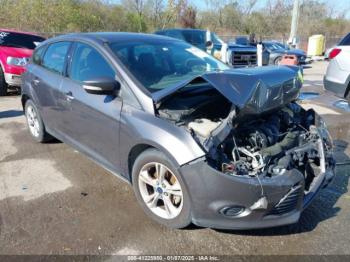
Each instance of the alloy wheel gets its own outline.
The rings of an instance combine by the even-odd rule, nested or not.
[[[38,116],[35,109],[34,110],[33,106],[29,105],[27,108],[26,116],[28,124],[31,134],[35,137],[39,137],[40,133],[40,125],[39,121]]]
[[[164,165],[160,163],[156,162],[152,162],[145,165],[141,168],[138,178],[138,184],[141,196],[144,202],[149,209],[156,215],[162,218],[167,219],[173,219],[177,217],[180,213],[182,209],[183,205],[183,192],[180,184],[176,176]]]

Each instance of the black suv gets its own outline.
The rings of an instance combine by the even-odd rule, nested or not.
[[[252,46],[228,43],[228,52],[227,57],[230,65],[234,67],[238,67],[257,66],[257,51],[256,47]],[[164,30],[156,31],[155,34],[167,36],[182,40],[191,44],[205,51],[206,51],[207,36],[206,38],[207,31],[199,29],[166,29]],[[214,51],[220,51],[224,42],[215,33],[211,32],[211,37],[210,37],[214,47]]]

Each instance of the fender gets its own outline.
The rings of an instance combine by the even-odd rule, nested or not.
[[[162,152],[173,162],[175,166],[179,167],[205,155],[205,153],[193,138],[190,133],[181,127],[177,127],[172,123],[160,118],[155,117],[151,114],[128,105],[124,104],[121,115],[120,130],[120,146],[119,148],[122,170],[128,171],[128,160],[129,154],[134,147],[138,145],[147,145],[156,148]]]

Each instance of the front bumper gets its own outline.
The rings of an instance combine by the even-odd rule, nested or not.
[[[20,87],[22,82],[21,77],[21,75],[9,73],[6,73],[4,74],[6,83],[10,86]]]
[[[273,227],[295,223],[299,220],[301,212],[310,204],[321,188],[326,186],[330,183],[334,176],[334,168],[328,168],[325,173],[319,175],[306,195],[304,195],[304,176],[298,170],[293,169],[282,175],[271,177],[260,178],[260,183],[256,177],[250,177],[226,175],[208,165],[204,158],[193,163],[181,167],[180,170],[182,174],[189,192],[192,204],[192,215],[193,223],[199,226],[226,229],[251,229]],[[238,206],[246,208],[243,212],[235,216],[229,216],[225,215],[220,211],[226,208]],[[265,205],[259,205],[259,201],[263,201],[265,197]],[[293,197],[293,206],[290,206],[291,198]],[[282,206],[287,202],[289,207]]]
[[[327,79],[325,75],[324,80],[324,86],[325,90],[326,90],[330,91],[334,93],[338,96],[342,98],[344,98],[347,87],[347,84],[345,83],[343,84],[334,82]]]

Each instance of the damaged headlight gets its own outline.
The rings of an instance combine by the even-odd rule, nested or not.
[[[333,150],[333,140],[330,134],[326,123],[323,119],[322,117],[318,117],[318,123],[317,127],[320,135],[321,136],[324,143],[326,147],[327,151],[332,150]]]

